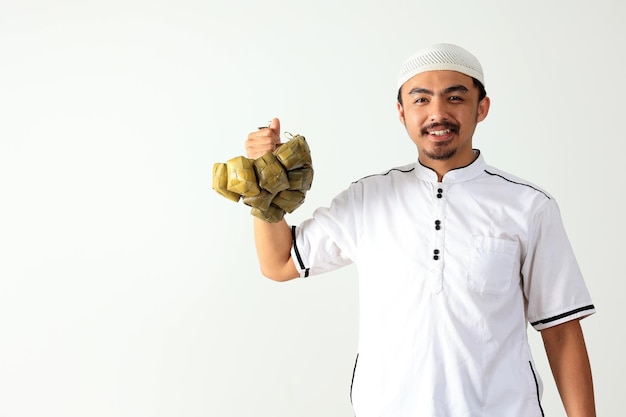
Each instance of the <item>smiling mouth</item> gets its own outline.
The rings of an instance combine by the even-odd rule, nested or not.
[[[446,130],[441,130],[433,131],[429,132],[430,135],[439,136],[444,136],[452,132],[452,130],[450,129],[444,129]]]
[[[431,135],[437,137],[442,137],[454,133],[458,132],[458,126],[451,123],[439,123],[433,124],[422,129],[422,135]]]

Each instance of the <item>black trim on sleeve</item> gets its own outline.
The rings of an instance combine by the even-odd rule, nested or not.
[[[563,318],[580,312],[595,309],[594,304],[576,309],[559,315],[545,319],[533,322],[531,322],[531,326],[535,326],[539,324],[546,324]]]
[[[304,276],[305,278],[309,276],[309,268],[305,268],[305,267],[296,244],[296,226],[292,226],[292,240],[295,254],[300,267],[300,268],[305,270],[305,274]]]

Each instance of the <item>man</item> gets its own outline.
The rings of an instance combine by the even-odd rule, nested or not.
[[[457,417],[543,417],[541,402],[542,384],[532,359],[526,333],[528,322],[541,333],[553,374],[568,416],[595,416],[591,371],[579,320],[595,311],[561,221],[557,204],[551,195],[530,183],[486,164],[483,155],[471,145],[475,128],[488,114],[490,101],[485,92],[482,66],[472,54],[456,45],[438,44],[417,52],[403,65],[398,82],[398,110],[400,119],[417,148],[418,162],[355,181],[326,208],[317,208],[312,217],[296,227],[254,219],[255,242],[262,273],[277,282],[322,273],[353,262],[358,266],[360,302],[359,348],[351,395],[356,417],[452,416]],[[274,150],[279,141],[280,123],[274,118],[269,128],[250,133],[245,145],[250,159]]]

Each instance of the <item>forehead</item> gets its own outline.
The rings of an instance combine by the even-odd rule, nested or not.
[[[438,92],[454,85],[460,85],[465,86],[469,91],[478,90],[474,87],[472,78],[466,75],[456,71],[444,70],[438,70],[436,71],[429,71],[418,74],[406,81],[403,87],[403,92],[407,93],[416,88],[429,90],[434,92]]]

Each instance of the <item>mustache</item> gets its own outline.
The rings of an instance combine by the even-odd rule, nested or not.
[[[439,130],[446,129],[451,130],[455,132],[458,132],[459,127],[457,124],[445,121],[441,122],[433,123],[422,128],[421,133],[425,135],[426,134],[428,134],[428,131],[433,130]]]

